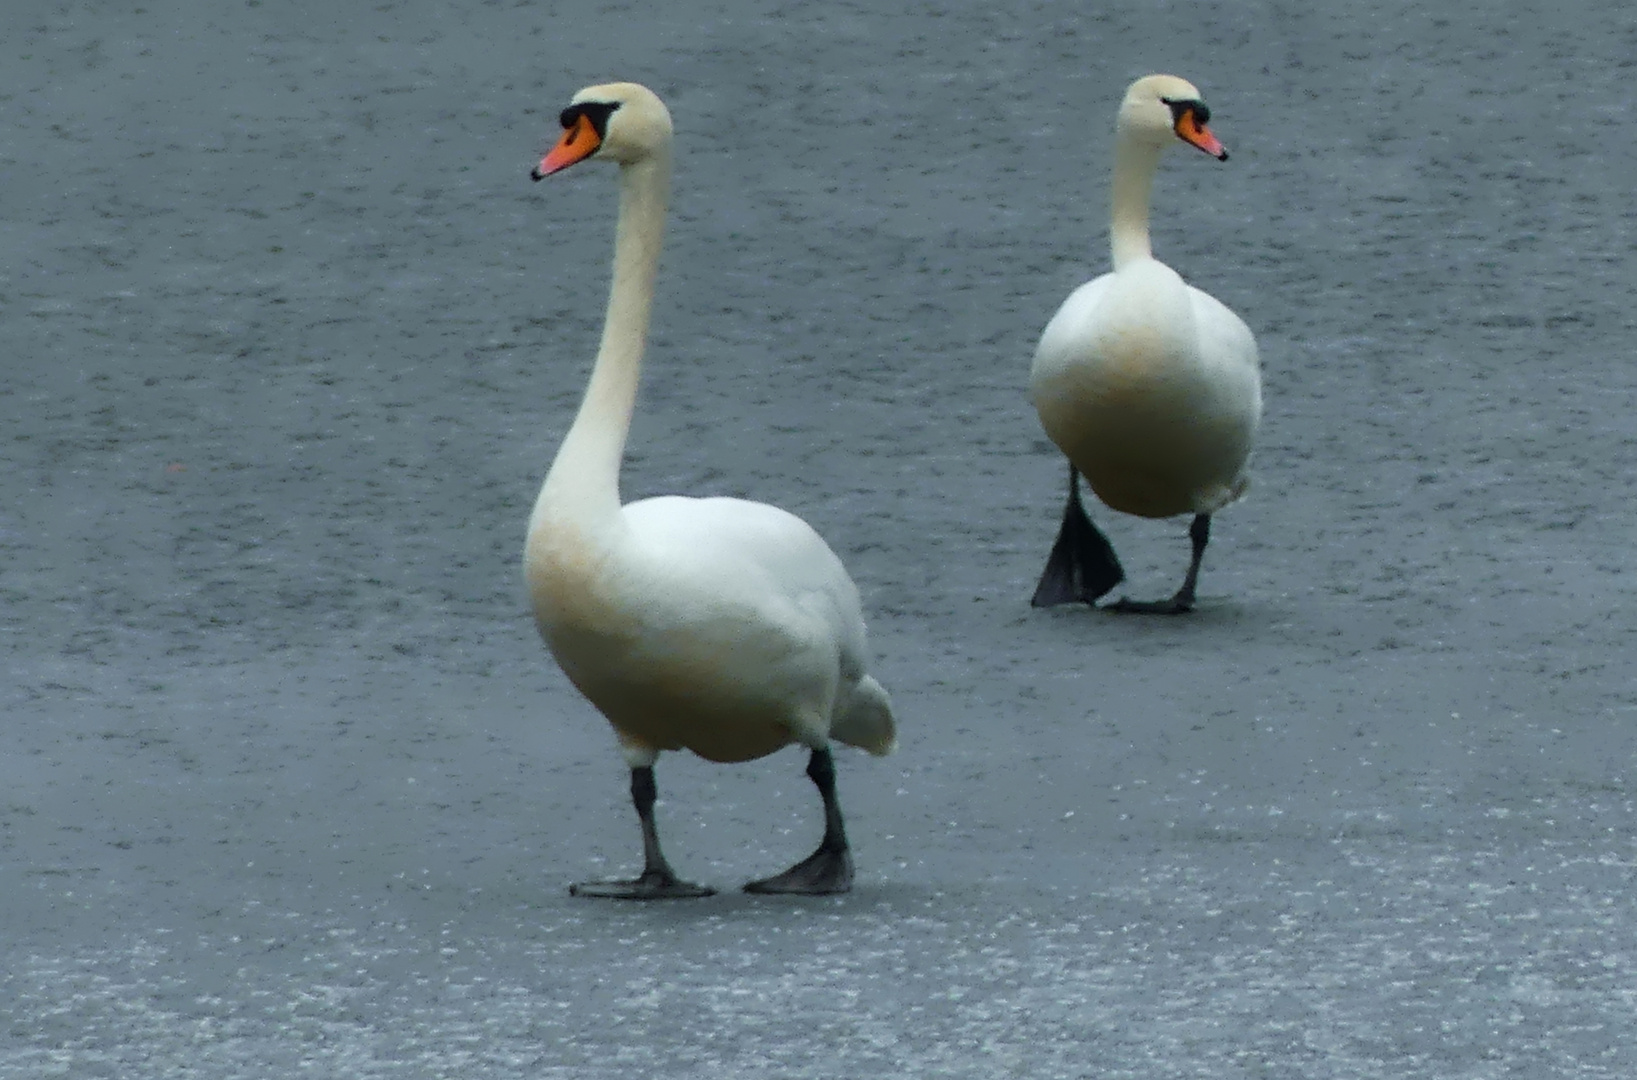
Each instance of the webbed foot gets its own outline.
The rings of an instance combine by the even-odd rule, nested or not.
[[[853,878],[853,868],[850,852],[845,848],[831,849],[822,844],[811,856],[780,874],[770,878],[749,882],[743,887],[746,892],[760,894],[828,895],[849,892]]]
[[[571,895],[579,897],[606,898],[632,900],[660,900],[702,898],[714,895],[715,889],[683,881],[668,873],[646,872],[635,879],[595,881],[571,884],[569,890]]]

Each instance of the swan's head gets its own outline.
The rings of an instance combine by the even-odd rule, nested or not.
[[[611,160],[623,165],[635,163],[668,146],[672,132],[671,116],[661,99],[646,87],[633,83],[616,83],[588,87],[577,92],[558,118],[564,130],[559,141],[532,172],[533,179],[538,180],[593,156]]]
[[[1152,140],[1156,145],[1167,145],[1173,136],[1221,160],[1227,160],[1227,151],[1206,125],[1210,115],[1197,88],[1185,80],[1174,76],[1156,74],[1143,77],[1130,86],[1120,106],[1118,124],[1120,132]]]

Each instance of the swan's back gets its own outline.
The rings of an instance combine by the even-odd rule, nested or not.
[[[839,655],[863,668],[865,634],[860,596],[844,565],[815,530],[797,516],[768,504],[738,499],[667,496],[642,500],[623,507],[636,557],[671,579],[674,599],[701,612],[717,605],[756,610],[755,631],[790,624],[809,624],[802,633],[834,641]]]

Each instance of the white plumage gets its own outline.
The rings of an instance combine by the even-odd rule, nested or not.
[[[895,732],[889,697],[867,671],[867,644],[858,591],[838,558],[808,524],[777,507],[731,498],[656,497],[621,506],[617,483],[644,350],[669,188],[671,121],[663,102],[646,88],[630,83],[591,87],[578,93],[562,116],[565,135],[536,171],[536,180],[594,155],[621,164],[621,198],[613,277],[603,337],[584,400],[539,493],[524,548],[526,576],[540,632],[568,677],[611,723],[632,769],[632,791],[644,833],[645,873],[632,881],[576,885],[578,894],[646,898],[705,895],[709,890],[677,880],[661,854],[653,818],[653,765],[660,751],[689,749],[714,762],[756,759],[795,741],[812,749],[808,770],[826,803],[826,836],[813,856],[779,876],[746,886],[762,892],[839,892],[850,886],[852,868],[835,791],[829,741],[834,738],[882,755],[894,749]]]
[[[1113,604],[1118,610],[1174,613],[1190,609],[1211,515],[1236,499],[1249,483],[1246,469],[1261,413],[1259,361],[1253,334],[1235,313],[1152,256],[1148,231],[1148,199],[1161,151],[1181,139],[1222,158],[1227,154],[1204,123],[1209,114],[1191,83],[1158,74],[1134,82],[1122,102],[1118,121],[1110,232],[1114,269],[1072,292],[1048,324],[1037,347],[1030,378],[1031,396],[1044,430],[1070,461],[1070,497],[1062,530],[1034,599],[1037,605],[1098,599],[1124,578],[1111,546],[1080,509],[1076,474],[1083,475],[1098,498],[1114,510],[1151,518],[1193,513],[1194,557],[1181,590],[1167,602]]]

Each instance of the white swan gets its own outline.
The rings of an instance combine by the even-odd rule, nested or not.
[[[832,738],[884,755],[896,746],[889,695],[866,671],[866,637],[858,591],[836,555],[806,522],[770,505],[728,498],[654,497],[622,506],[617,484],[644,351],[669,189],[672,124],[663,101],[641,85],[625,83],[584,88],[559,117],[565,133],[532,174],[536,180],[593,156],[620,164],[621,195],[611,287],[601,345],[582,404],[542,486],[527,529],[525,572],[539,629],[565,674],[611,723],[632,772],[631,791],[643,832],[645,866],[635,880],[585,883],[571,887],[575,894],[643,899],[709,895],[713,890],[678,880],[661,853],[653,816],[656,793],[652,767],[660,751],[687,748],[715,762],[755,759],[796,741],[812,749],[807,771],[824,799],[826,833],[814,854],[781,875],[744,886],[756,892],[835,893],[851,887],[852,865],[837,799],[829,743]]]
[[[1081,508],[1077,477],[1083,473],[1095,494],[1112,509],[1152,519],[1192,512],[1192,558],[1182,586],[1170,600],[1140,603],[1121,599],[1115,610],[1174,613],[1191,610],[1212,514],[1236,499],[1248,484],[1245,468],[1262,411],[1259,368],[1255,337],[1236,314],[1152,256],[1148,228],[1150,190],[1161,152],[1178,138],[1224,161],[1228,154],[1206,126],[1209,114],[1196,87],[1174,76],[1149,75],[1130,85],[1118,112],[1110,235],[1114,270],[1076,289],[1049,322],[1038,345],[1031,370],[1031,395],[1042,426],[1070,461],[1068,501],[1061,530],[1032,601],[1035,606],[1099,599],[1125,577],[1110,545]]]

